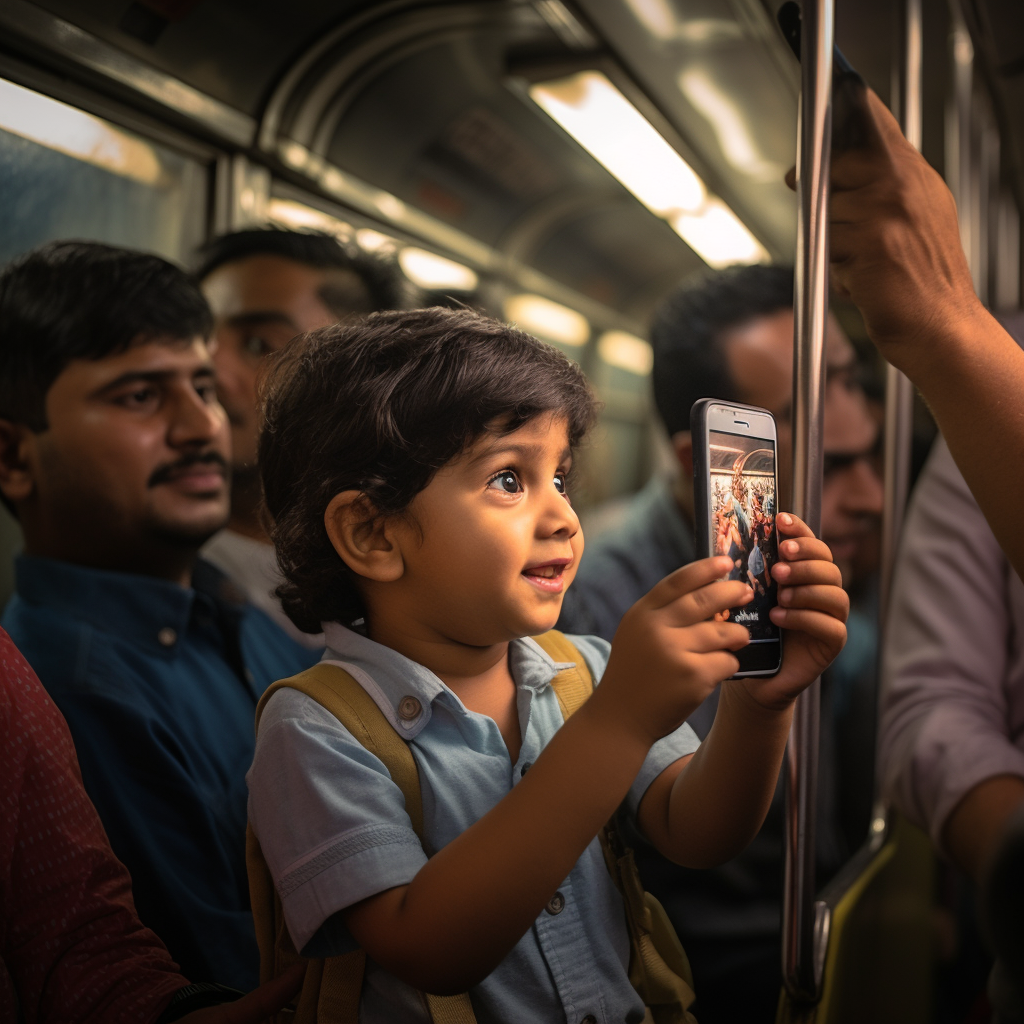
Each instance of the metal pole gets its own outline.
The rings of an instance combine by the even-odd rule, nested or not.
[[[891,594],[891,584],[909,490],[914,390],[910,381],[892,365],[887,364],[886,373],[884,468],[885,501],[882,527],[880,585],[880,626],[884,634]],[[901,38],[902,43],[899,64],[898,94],[899,100],[897,114],[906,139],[920,151],[922,140],[922,17],[921,0],[905,0]]]
[[[824,330],[828,309],[828,212],[831,124],[831,100],[834,0],[809,0],[803,4],[801,40],[802,87],[800,101],[797,162],[799,206],[795,298],[793,462],[793,508],[815,533],[820,533],[822,469],[823,463]],[[783,917],[783,978],[787,989],[796,1000],[816,1001],[820,994],[822,957],[816,954],[816,936],[828,933],[815,902],[815,821],[820,701],[820,681],[816,681],[797,700],[787,754],[787,817]]]

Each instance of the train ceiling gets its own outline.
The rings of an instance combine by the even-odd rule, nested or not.
[[[794,157],[798,67],[772,23],[777,0],[480,0],[469,2],[317,0],[0,0],[6,66],[40,66],[159,114],[271,167],[278,176],[336,198],[376,201],[386,222],[388,199],[407,225],[456,257],[525,268],[641,325],[656,302],[677,280],[704,265],[670,225],[643,205],[528,98],[529,84],[598,69],[641,109],[775,259],[793,257],[796,204],[781,179]],[[970,0],[970,23],[1018,148],[1024,120],[1024,41],[1017,0]],[[838,0],[837,41],[884,98],[888,95],[894,3],[883,0]],[[945,0],[926,0],[926,88],[935,113],[925,127],[925,154],[941,166],[942,98],[947,83]]]

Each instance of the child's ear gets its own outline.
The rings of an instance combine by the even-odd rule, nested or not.
[[[352,571],[358,575],[377,582],[391,582],[401,577],[404,571],[404,562],[399,545],[395,541],[387,519],[378,515],[376,510],[361,491],[350,490],[336,494],[326,509],[324,520],[328,536],[335,550]]]

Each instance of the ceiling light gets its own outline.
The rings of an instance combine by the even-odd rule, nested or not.
[[[299,230],[315,230],[324,232],[346,240],[352,238],[353,230],[351,225],[319,210],[293,200],[271,199],[268,206],[268,216],[271,221]]]
[[[659,132],[600,71],[583,71],[557,80],[530,85],[530,97],[633,194],[655,214],[668,221],[700,257],[715,268],[730,263],[758,262],[769,259],[766,251],[721,199],[710,197],[702,180]]]
[[[670,144],[601,72],[584,71],[556,81],[534,84],[530,89],[531,97],[647,207],[660,216],[668,216],[679,211],[699,209],[706,196],[702,181]]]
[[[674,229],[701,258],[712,267],[717,269],[736,263],[748,264],[766,262],[769,258],[767,252],[727,205],[717,198],[710,198],[703,210],[695,214],[680,214],[671,222]]]
[[[647,341],[627,332],[615,330],[603,333],[598,342],[598,352],[604,363],[643,377],[649,374],[653,367],[653,349]]]
[[[385,234],[369,228],[361,228],[356,231],[356,240],[360,247],[366,251],[380,255],[386,255],[395,251],[398,245],[397,240]]]
[[[478,276],[472,269],[456,262],[420,248],[406,247],[399,253],[398,262],[405,275],[415,284],[426,289],[451,289],[461,291],[473,291],[478,285]]]
[[[590,326],[586,318],[576,311],[538,295],[530,294],[520,294],[506,299],[504,306],[506,319],[516,324],[522,329],[543,339],[574,347],[585,345],[590,336]]]
[[[110,172],[149,185],[159,184],[163,174],[160,160],[153,148],[142,140],[80,110],[9,82],[0,80],[0,128],[6,131]]]

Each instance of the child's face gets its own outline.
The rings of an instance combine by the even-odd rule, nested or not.
[[[412,503],[401,529],[404,570],[400,579],[386,587],[387,617],[406,617],[405,627],[421,635],[450,639],[465,644],[483,646],[543,632],[555,625],[566,589],[574,577],[584,545],[579,522],[565,492],[565,476],[571,466],[565,419],[551,414],[535,418],[513,433],[499,437],[485,435],[461,456],[441,469]]]

